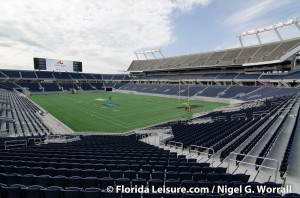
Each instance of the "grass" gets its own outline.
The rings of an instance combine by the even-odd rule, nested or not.
[[[96,132],[125,132],[144,127],[175,119],[190,118],[193,113],[197,113],[205,111],[209,111],[215,108],[228,105],[222,103],[208,102],[193,100],[189,101],[191,105],[200,105],[201,107],[193,109],[191,113],[187,112],[182,108],[177,108],[178,104],[178,100],[176,99],[160,97],[137,95],[120,93],[108,93],[103,92],[99,93],[88,93],[70,94],[34,95],[30,97],[30,98],[62,122],[72,129],[77,132],[91,131]],[[116,104],[119,106],[113,107],[106,107],[102,105],[108,103]],[[108,101],[108,94],[112,96],[112,100]],[[106,100],[107,101],[99,101],[98,98]]]

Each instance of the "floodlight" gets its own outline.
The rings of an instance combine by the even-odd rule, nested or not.
[[[266,27],[265,28],[266,31],[274,29],[274,27],[275,26],[271,25]]]
[[[284,24],[285,23],[281,22],[274,25],[275,28],[279,28],[284,26]]]
[[[292,19],[288,19],[290,20],[286,20],[284,23],[284,25],[289,25],[294,23],[294,20]]]
[[[257,29],[257,32],[261,32],[265,31],[265,28],[261,28]]]
[[[251,34],[255,34],[256,32],[256,30],[250,30],[246,33],[249,35]]]

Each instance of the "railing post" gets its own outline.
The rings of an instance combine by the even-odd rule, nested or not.
[[[215,152],[213,148],[209,147],[200,146],[196,145],[190,145],[189,150],[190,156],[191,158],[191,152],[194,151],[201,154],[202,153],[206,154],[206,152],[199,151],[197,150],[193,150],[192,147],[199,148],[203,148],[208,150],[207,154],[208,156],[208,158],[210,158],[209,153],[210,149],[212,151],[212,155],[211,157],[212,161],[211,165],[213,166],[214,160],[214,156]]]
[[[239,153],[232,152],[228,155],[230,156],[232,154],[245,156],[242,161],[234,159],[229,159],[228,165],[227,170],[228,168],[228,173],[229,171],[230,166],[229,166],[231,161],[233,161],[238,162],[242,164],[243,162],[243,164],[254,165],[256,167],[258,167],[257,170],[262,167],[268,169],[275,170],[274,182],[276,183],[277,179],[277,173],[279,168],[279,164],[278,160],[275,159],[262,157]],[[244,162],[245,157],[256,158],[260,159],[264,159],[276,162],[276,168],[271,167],[267,166],[263,166],[262,164],[258,165],[254,163]]]

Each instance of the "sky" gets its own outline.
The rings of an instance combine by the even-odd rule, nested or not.
[[[238,47],[241,45],[235,35],[240,32],[268,26],[292,18],[300,17],[300,0],[105,0],[0,0],[0,69],[33,69],[33,57],[49,58],[79,61],[83,61],[83,72],[106,73],[121,73],[127,70],[132,60],[136,59],[134,52],[144,50],[160,49],[166,57]],[[300,31],[294,26],[279,29],[285,39],[300,36]],[[275,32],[268,32],[261,35],[263,43],[277,40]],[[249,36],[244,39],[245,45],[256,45],[257,41],[254,36]]]

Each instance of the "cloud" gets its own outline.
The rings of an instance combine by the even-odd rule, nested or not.
[[[280,18],[283,17],[281,21],[293,16],[292,12],[288,12],[284,8],[290,7],[293,3],[296,7],[297,5],[295,4],[300,3],[296,0],[287,0],[283,1],[273,0],[254,0],[245,3],[239,6],[237,11],[228,16],[224,21],[223,24],[226,27],[238,32],[263,27],[268,25],[272,25],[274,23],[279,22]]]
[[[171,15],[174,11],[179,10],[185,12],[189,11],[198,6],[204,6],[210,3],[210,0],[154,0],[150,1],[146,0],[131,0],[127,1],[117,0],[104,1],[84,0],[45,0],[41,1],[31,0],[6,0],[1,2],[0,11],[1,15],[0,24],[0,43],[4,43],[0,49],[0,54],[6,54],[0,60],[0,68],[21,68],[32,69],[33,65],[32,57],[58,58],[68,60],[75,60],[83,62],[83,70],[87,72],[113,73],[119,70],[126,70],[134,56],[133,52],[140,49],[149,49],[167,46],[175,40],[175,36],[173,32],[173,24],[171,20]]]

